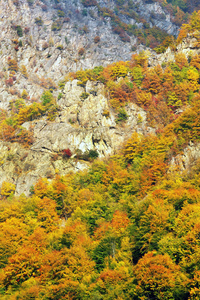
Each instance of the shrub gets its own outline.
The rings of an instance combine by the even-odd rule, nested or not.
[[[121,110],[120,108],[116,121],[116,123],[124,121],[128,119],[128,115],[124,108],[122,108]]]
[[[45,91],[42,95],[41,97],[42,105],[46,106],[48,104],[54,99],[52,93],[49,91]]]
[[[8,86],[12,86],[13,84],[13,78],[10,77],[9,79],[5,80],[5,84]]]
[[[57,12],[59,17],[64,17],[65,15],[64,11],[60,10],[57,11],[59,12]]]
[[[34,2],[34,0],[27,0],[29,6],[32,6]]]
[[[75,123],[76,123],[76,119],[74,118],[69,118],[69,120],[68,120],[71,125]]]
[[[84,92],[80,95],[80,97],[83,101],[84,100],[88,98],[89,94],[90,93]]]
[[[18,134],[15,134],[15,140],[12,140],[18,142],[24,145],[24,147],[28,148],[29,147],[33,144],[33,132],[29,131],[25,129],[19,129],[21,130],[16,133]]]
[[[130,42],[130,38],[128,34],[124,32],[122,33],[120,33],[119,36],[123,42]]]
[[[127,63],[122,62],[118,62],[116,63],[112,66],[111,73],[111,77],[115,80],[120,77],[125,77],[127,75],[128,71],[126,64]]]
[[[52,47],[54,46],[54,41],[52,37],[50,37],[49,42],[49,46]]]
[[[82,10],[82,15],[85,16],[87,16],[87,10],[85,9]]]
[[[109,110],[105,109],[104,109],[103,113],[101,114],[107,118],[109,118],[110,114]]]
[[[9,69],[8,67],[9,70],[17,72],[18,70],[18,65],[16,60],[15,59],[11,59],[9,56],[8,61]]]
[[[72,155],[71,150],[69,148],[62,150],[63,159],[64,158],[70,158]]]
[[[41,7],[43,11],[47,11],[48,10],[47,5],[43,4]]]
[[[62,26],[62,24],[60,20],[57,20],[53,22],[51,28],[52,31],[57,31],[61,30]]]
[[[85,24],[82,29],[85,34],[89,32],[89,30],[87,26]]]
[[[52,90],[56,90],[57,88],[56,84],[51,78],[47,78],[41,77],[40,79],[40,83],[39,83],[41,86],[45,88],[50,89],[50,93],[52,88]]]
[[[14,194],[16,186],[14,186],[16,185],[5,181],[3,181],[1,189],[1,195],[7,197],[8,197],[12,194]]]
[[[71,20],[70,19],[69,17],[65,17],[63,20],[64,23],[67,23]]]
[[[24,31],[25,34],[29,33],[30,29],[29,27],[25,27],[24,30]]]
[[[43,21],[40,15],[39,17],[35,18],[35,22],[38,26],[42,26],[43,25]]]
[[[13,39],[12,42],[17,45],[19,43],[18,39]]]
[[[22,92],[21,96],[23,99],[27,99],[28,95],[27,91],[24,89]]]
[[[54,121],[56,118],[58,114],[58,106],[56,105],[50,105],[50,106],[47,111],[47,119],[50,121]]]
[[[14,88],[10,88],[9,91],[10,94],[12,95],[16,95],[21,96],[19,95],[21,94],[18,95],[18,91],[16,91],[18,90]]]
[[[17,33],[19,37],[22,37],[23,35],[23,31],[21,27],[21,26],[18,25],[16,28]]]
[[[81,0],[82,4],[86,7],[95,6],[97,5],[97,1],[95,0]]]
[[[69,44],[68,38],[66,36],[65,38],[65,43],[68,44]]]
[[[42,46],[42,49],[45,50],[49,47],[49,44],[45,41]]]
[[[97,151],[95,150],[89,150],[89,153],[88,154],[89,158],[94,159],[98,157],[99,155]]]
[[[65,81],[60,81],[58,84],[58,85],[60,89],[64,89],[65,85]]]
[[[78,51],[78,55],[82,56],[85,52],[85,49],[84,48],[80,48]]]
[[[53,154],[51,158],[51,161],[55,161],[59,159],[59,155],[56,153],[57,154]]]
[[[59,50],[63,50],[64,48],[62,44],[58,45],[56,48]]]
[[[77,158],[85,161],[89,161],[93,160],[99,156],[98,152],[95,150],[90,150],[83,153],[79,148],[76,152],[76,156]]]
[[[58,95],[57,99],[60,100],[63,96],[64,95],[60,92]]]
[[[100,37],[99,36],[95,36],[94,39],[94,43],[98,43],[100,41]]]

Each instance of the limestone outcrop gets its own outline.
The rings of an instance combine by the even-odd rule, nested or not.
[[[123,61],[130,60],[134,51],[140,51],[144,49],[137,39],[134,35],[130,37],[130,42],[125,42],[121,40],[118,34],[113,33],[111,23],[111,18],[99,15],[97,7],[93,6],[88,7],[84,7],[81,0],[71,1],[72,0],[60,1],[57,7],[51,0],[41,1],[35,1],[17,0],[15,1],[7,0],[1,2],[0,11],[0,58],[1,62],[0,69],[0,108],[7,109],[9,102],[22,93],[23,89],[27,90],[30,99],[34,100],[39,98],[44,87],[55,86],[68,72],[91,68],[101,65],[106,65],[113,62],[123,60]],[[147,20],[151,26],[157,26],[171,34],[177,35],[178,31],[178,27],[174,25],[168,13],[157,3],[148,4],[139,0],[134,5],[134,9],[140,17]],[[9,76],[8,58],[14,59],[18,65],[18,71],[15,75],[14,83],[5,83]],[[124,23],[134,25],[138,28],[144,26],[135,19],[124,15],[118,15]],[[116,5],[115,1],[100,0],[96,2],[101,6],[113,10]],[[65,14],[65,18],[57,16],[60,8]],[[95,44],[94,39],[97,35],[101,40]],[[22,71],[22,67],[26,67],[27,75]],[[51,78],[52,82],[48,85],[47,78]],[[78,50],[85,49],[81,55]]]
[[[146,116],[146,112],[132,103],[128,104],[125,109],[128,117],[125,122],[117,122],[117,117],[116,113],[109,105],[108,99],[105,95],[104,84],[88,81],[85,88],[77,86],[77,79],[71,82],[67,82],[64,89],[63,96],[58,102],[60,108],[60,112],[55,121],[51,122],[44,118],[30,122],[27,122],[21,125],[27,129],[33,126],[34,136],[34,143],[30,149],[25,149],[17,143],[12,144],[1,142],[0,184],[4,181],[12,182],[16,184],[16,194],[26,193],[27,195],[32,185],[41,177],[53,178],[57,172],[60,174],[66,174],[73,171],[83,170],[88,167],[90,163],[82,159],[77,159],[77,153],[86,154],[91,150],[96,150],[100,158],[107,157],[120,149],[127,138],[131,136],[134,131],[145,133],[154,129],[147,127]],[[69,159],[63,158],[62,151],[69,148],[73,155]],[[86,90],[88,93],[88,97],[82,100],[81,96]]]

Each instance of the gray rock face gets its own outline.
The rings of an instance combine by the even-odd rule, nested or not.
[[[0,186],[4,180],[16,184],[16,194],[24,193],[28,195],[31,187],[40,177],[47,177],[49,180],[54,177],[57,172],[64,175],[70,172],[86,169],[91,164],[87,161],[77,159],[77,152],[84,154],[91,150],[96,150],[101,158],[111,155],[121,148],[126,139],[130,137],[134,131],[144,133],[148,131],[145,112],[134,104],[131,103],[127,105],[126,109],[128,116],[126,122],[116,124],[116,114],[111,107],[109,107],[108,100],[105,96],[104,86],[100,83],[88,82],[85,89],[77,85],[77,80],[65,84],[64,95],[58,102],[60,109],[60,114],[54,122],[49,122],[45,118],[22,124],[24,128],[29,129],[31,125],[34,129],[34,142],[31,149],[25,149],[17,143],[12,144],[3,142],[0,142],[0,148],[1,152],[0,161]],[[70,149],[72,153],[72,157],[68,159],[63,158],[62,150]],[[81,95],[86,90],[89,95],[85,100],[81,99]]]
[[[197,39],[189,35],[177,46],[176,52],[175,52],[169,48],[162,54],[156,54],[155,52],[151,51],[149,57],[149,66],[153,67],[159,64],[162,65],[175,60],[175,55],[178,55],[182,53],[185,54],[186,58],[192,57],[192,56],[200,54],[200,48],[198,47],[196,47],[197,41]]]
[[[80,0],[74,1],[70,0],[64,1],[60,1],[57,9],[53,1],[46,0],[45,4],[41,1],[35,1],[33,5],[29,6],[26,0],[22,0],[18,1],[16,6],[11,0],[1,1],[0,14],[0,58],[1,62],[0,69],[0,89],[1,93],[0,104],[0,108],[7,109],[9,102],[16,98],[12,86],[15,86],[16,93],[21,94],[23,89],[27,89],[30,99],[39,99],[44,87],[48,87],[44,79],[51,78],[56,84],[69,72],[78,70],[82,68],[86,69],[101,65],[104,66],[115,61],[126,60],[130,60],[133,45],[138,51],[144,49],[137,42],[137,38],[132,36],[130,42],[123,42],[118,35],[113,33],[111,27],[111,18],[99,15],[97,7],[92,6],[85,8]],[[142,0],[138,0],[134,5],[133,9],[143,18],[150,22],[150,26],[156,25],[170,33],[177,34],[178,28],[171,21],[169,16],[158,3],[150,4],[145,4]],[[9,56],[17,61],[19,69],[24,65],[27,70],[28,78],[23,77],[22,72],[18,71],[14,83],[10,85],[5,82],[9,78],[8,61]],[[113,10],[116,6],[116,1],[103,0],[98,0],[99,7],[106,7]],[[139,28],[141,24],[132,18],[119,14],[119,18],[124,22],[128,24],[136,24]],[[58,18],[58,9],[65,11],[65,18]],[[17,33],[17,26],[21,27],[23,36],[19,37]],[[98,43],[93,42],[96,36],[101,37]],[[79,51],[83,47],[84,53],[80,56]],[[21,46],[17,45],[17,40],[21,42]],[[41,25],[37,20],[41,18]],[[59,19],[61,23],[56,23]]]
[[[193,144],[191,141],[190,144],[184,149],[183,154],[181,154],[177,156],[172,158],[170,166],[170,170],[176,169],[178,168],[180,172],[189,171],[195,166],[196,162],[196,161],[200,159],[200,144]]]
[[[178,32],[178,26],[177,26],[174,24],[172,22],[170,18],[170,14],[168,13],[164,10],[163,9],[158,2],[156,2],[149,4],[143,5],[145,4],[141,1],[138,1],[138,6],[137,10],[136,10],[139,15],[145,19],[150,23],[150,26],[156,26],[161,29],[166,31],[168,33],[177,36]]]
[[[58,103],[62,110],[60,114],[53,123],[48,123],[46,120],[34,122],[34,131],[35,141],[31,149],[33,150],[42,151],[58,152],[64,149],[70,148],[73,152],[80,149],[83,153],[89,150],[98,150],[99,156],[103,157],[112,153],[122,145],[125,138],[129,137],[132,133],[139,128],[145,131],[146,129],[146,113],[134,104],[129,104],[126,108],[129,117],[126,123],[126,126],[116,124],[116,114],[108,104],[108,100],[104,94],[104,88],[103,84],[99,84],[87,81],[86,90],[92,92],[85,100],[81,100],[81,94],[85,91],[84,88],[77,86],[77,80],[67,83],[64,90],[64,97]],[[138,120],[142,118],[142,123],[138,125]],[[94,91],[96,95],[93,95]],[[105,112],[108,112],[106,116]]]
[[[44,177],[51,180],[59,170],[59,174],[66,174],[70,172],[81,170],[88,168],[88,163],[83,161],[71,160],[70,161],[62,159],[62,156],[58,156],[56,162],[51,153],[38,151],[34,151],[25,149],[16,143],[10,144],[11,143],[0,142],[0,149],[1,153],[0,160],[0,187],[4,181],[16,184],[16,195],[24,194],[29,195],[31,187],[35,184],[38,179]]]

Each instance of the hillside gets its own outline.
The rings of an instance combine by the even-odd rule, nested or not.
[[[1,148],[0,183],[10,182],[16,185],[16,194],[24,193],[28,195],[31,188],[40,177],[54,178],[55,174],[65,175],[72,171],[87,169],[90,164],[89,151],[96,151],[96,155],[102,158],[115,153],[121,148],[123,144],[135,131],[142,134],[159,132],[168,124],[172,122],[188,105],[198,92],[199,86],[199,38],[193,27],[189,28],[186,24],[181,30],[178,38],[179,42],[176,48],[170,48],[163,54],[152,53],[148,50],[132,55],[131,61],[114,63],[106,67],[100,66],[93,69],[80,70],[76,72],[67,73],[56,85],[50,78],[43,78],[43,85],[26,85],[20,94],[17,90],[22,81],[17,78],[23,77],[22,82],[28,82],[33,73],[22,74],[15,60],[10,57],[7,61],[7,69],[8,79],[2,78],[2,84],[7,84],[6,93],[11,92],[12,100],[6,99],[6,108],[1,113]],[[42,94],[38,100],[31,98],[26,86]],[[70,149],[72,157],[67,160],[63,155],[63,150]],[[198,18],[195,13],[192,20]],[[1,94],[2,98],[5,92]],[[16,77],[16,81],[12,78]]]
[[[0,14],[1,18],[0,27],[1,34],[0,38],[1,42],[0,60],[1,58],[0,75],[1,79],[0,84],[0,108],[8,110],[8,105],[16,96],[20,97],[24,89],[28,92],[27,102],[39,100],[44,89],[55,89],[68,72],[91,68],[102,65],[103,66],[113,62],[130,60],[133,53],[141,51],[149,47],[159,53],[165,52],[169,45],[174,45],[181,24],[187,21],[189,16],[186,9],[187,16],[178,18],[180,24],[176,24],[176,17],[177,3],[171,3],[165,6],[163,2],[153,1],[121,1],[53,1],[47,0],[43,1],[7,0],[1,2],[1,9]],[[10,59],[15,63],[10,67]]]
[[[200,272],[199,254],[200,250],[199,234],[200,222],[200,179],[200,12],[193,12],[199,5],[194,1],[180,1],[179,8],[176,1],[97,1],[93,0],[44,2],[6,1],[1,3],[1,67],[0,156],[0,296],[2,300],[46,299],[141,300],[157,299],[176,300],[200,300],[199,276]],[[170,7],[183,12],[188,23],[181,26],[175,22],[176,13],[170,13]],[[147,45],[147,39],[141,40],[147,34],[156,44]],[[157,15],[150,19],[150,14],[156,9]],[[156,33],[155,40],[151,37],[150,31]],[[158,40],[162,33],[166,40]],[[168,28],[168,32],[163,33],[163,28]]]
[[[140,50],[144,47],[142,44],[152,47],[156,47],[166,39],[165,43],[166,47],[173,40],[170,35],[177,36],[179,26],[174,24],[170,17],[169,12],[158,3],[147,4],[138,0],[136,8],[132,1],[124,2],[123,6],[118,6],[118,1],[98,1],[98,5],[87,4],[83,1],[27,1],[23,0],[19,1],[1,1],[1,9],[0,13],[1,17],[0,27],[1,35],[1,50],[0,54],[1,64],[0,68],[1,80],[0,91],[1,89],[1,108],[7,108],[9,101],[13,100],[13,95],[21,95],[22,91],[26,89],[30,99],[34,101],[39,99],[44,88],[55,88],[60,80],[69,72],[101,65],[105,66],[115,61],[125,60],[130,60],[133,51]],[[12,76],[9,72],[9,58],[14,60],[16,64],[12,71],[17,72]],[[123,7],[127,11],[121,12]],[[117,12],[117,8],[120,12],[118,16]]]

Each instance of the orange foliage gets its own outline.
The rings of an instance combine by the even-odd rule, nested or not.
[[[188,62],[186,57],[184,53],[180,53],[176,55],[175,56],[175,62],[177,66],[181,69],[184,67],[188,67]]]
[[[100,279],[106,283],[107,284],[115,283],[117,281],[121,281],[122,279],[122,275],[119,271],[115,270],[106,270],[102,272],[100,276]]]
[[[143,82],[142,87],[147,90],[153,93],[153,94],[157,94],[160,93],[162,85],[161,77],[162,73],[162,70],[160,66],[158,66],[153,69],[150,69],[150,70],[146,72],[146,75]]]
[[[126,213],[120,211],[116,211],[113,216],[113,218],[111,222],[112,227],[117,231],[124,231],[127,227],[129,224],[130,223]]]
[[[199,71],[200,69],[200,55],[194,55],[191,60],[190,65],[194,67]]]
[[[136,278],[137,283],[136,290],[138,295],[143,295],[144,300],[148,299],[150,295],[157,299],[170,299],[173,295],[177,284],[183,285],[183,281],[184,276],[182,275],[178,266],[176,266],[168,255],[158,255],[154,252],[150,252],[145,254],[143,258],[139,260],[138,264],[134,267],[134,271]]]

